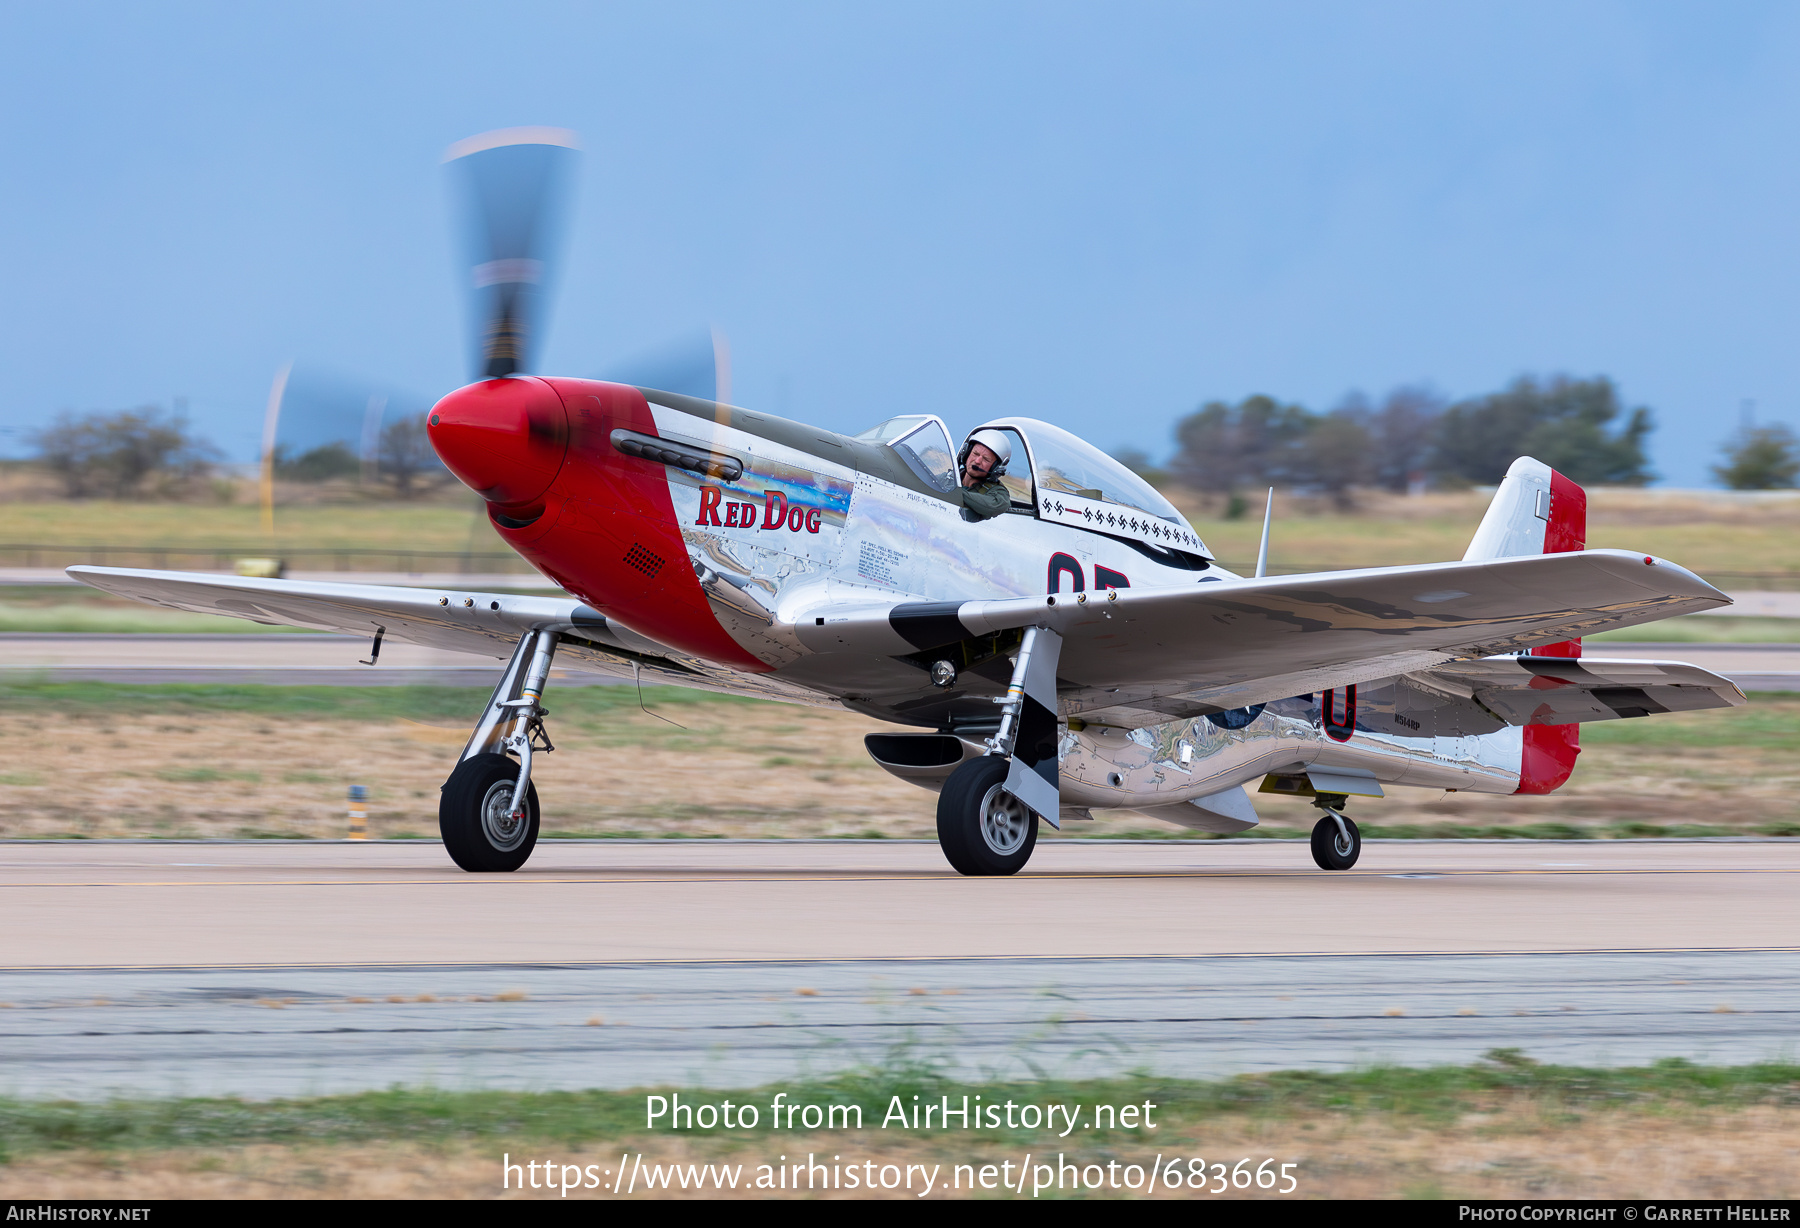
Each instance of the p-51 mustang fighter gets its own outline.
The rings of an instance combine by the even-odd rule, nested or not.
[[[443,397],[428,415],[429,438],[447,467],[483,498],[498,534],[571,596],[554,598],[92,567],[69,568],[74,577],[114,593],[175,608],[463,650],[509,660],[441,794],[440,825],[448,854],[467,871],[514,871],[528,859],[540,826],[533,757],[550,749],[541,701],[552,660],[601,673],[860,712],[914,730],[868,735],[867,752],[886,771],[936,792],[939,844],[961,874],[1014,874],[1030,859],[1039,825],[1090,820],[1093,808],[1127,808],[1204,832],[1241,832],[1259,821],[1246,787],[1311,798],[1320,811],[1311,850],[1322,869],[1354,866],[1362,843],[1344,802],[1398,785],[1492,793],[1549,793],[1574,769],[1580,722],[1743,704],[1733,683],[1685,663],[1581,658],[1580,636],[1726,605],[1730,599],[1685,569],[1649,555],[1585,548],[1585,493],[1530,457],[1513,463],[1462,561],[1245,579],[1222,568],[1181,514],[1151,485],[1065,429],[1024,416],[983,423],[960,450],[935,414],[897,416],[850,437],[725,404],[625,384],[524,375],[540,258],[516,229],[490,224],[474,281],[485,292],[479,381]],[[553,144],[536,135],[478,146],[466,158]]]

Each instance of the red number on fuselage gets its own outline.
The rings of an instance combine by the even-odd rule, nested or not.
[[[1047,575],[1047,594],[1060,593],[1062,577],[1066,574],[1072,582],[1072,592],[1082,592],[1085,588],[1084,572],[1081,563],[1070,555],[1062,552],[1056,552],[1050,557]],[[1121,589],[1130,587],[1130,581],[1124,574],[1106,566],[1097,564],[1094,568],[1094,590],[1101,591],[1108,589]]]

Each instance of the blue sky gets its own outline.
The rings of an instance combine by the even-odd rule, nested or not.
[[[1106,447],[1168,452],[1173,423],[1203,400],[1262,391],[1324,409],[1347,393],[1424,382],[1453,397],[1490,391],[1522,372],[1606,374],[1659,417],[1652,459],[1670,484],[1700,485],[1747,397],[1761,420],[1800,423],[1800,349],[1790,341],[1800,294],[1800,7],[1765,4],[680,4],[6,5],[0,227],[10,247],[0,305],[0,452],[61,408],[114,408],[187,396],[195,423],[236,457],[252,454],[272,373],[290,357],[439,396],[468,377],[440,152],[460,136],[519,123],[574,127],[587,149],[543,369],[577,375],[710,321],[731,340],[736,402],[850,431],[907,409],[941,411],[958,430],[1002,411],[1050,418]]]

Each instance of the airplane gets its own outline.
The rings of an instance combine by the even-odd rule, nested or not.
[[[1319,868],[1340,872],[1358,863],[1362,838],[1346,802],[1400,786],[1495,794],[1546,794],[1568,781],[1577,760],[1579,723],[1745,704],[1732,682],[1686,663],[1582,657],[1580,637],[1727,605],[1731,599],[1688,570],[1652,555],[1586,547],[1586,495],[1576,483],[1528,456],[1512,464],[1461,561],[1267,576],[1268,516],[1255,575],[1231,573],[1159,490],[1069,430],[1028,416],[1000,415],[980,424],[959,447],[932,399],[850,436],[714,400],[621,383],[530,374],[539,263],[499,234],[474,270],[482,316],[474,382],[441,398],[429,412],[428,435],[444,465],[482,498],[497,534],[569,595],[552,597],[74,566],[69,575],[108,592],[173,608],[372,637],[374,662],[384,638],[484,655],[507,662],[440,794],[440,828],[448,856],[466,872],[513,872],[528,861],[541,825],[532,764],[552,749],[543,701],[552,662],[613,676],[863,713],[902,728],[865,737],[868,755],[889,773],[936,793],[937,840],[950,867],[967,876],[1013,875],[1029,862],[1041,827],[1091,821],[1094,809],[1128,809],[1203,833],[1245,832],[1260,821],[1249,791],[1309,799],[1320,812],[1309,846]],[[962,483],[977,434],[1004,460],[997,515],[975,515]],[[529,157],[545,129],[475,137],[463,156]]]

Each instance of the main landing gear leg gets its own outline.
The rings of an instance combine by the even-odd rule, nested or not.
[[[939,797],[937,823],[940,846],[951,866],[963,875],[1011,875],[1025,866],[1035,846],[1038,818],[1059,826],[1058,737],[1055,676],[1062,637],[1045,627],[1025,630],[1003,708],[1001,723],[986,756],[964,762],[946,780]]]
[[[1325,813],[1314,827],[1311,837],[1311,852],[1317,865],[1324,870],[1346,870],[1355,865],[1360,855],[1361,837],[1356,824],[1341,813],[1347,801],[1346,796],[1338,794],[1319,794],[1313,804]]]
[[[534,751],[554,751],[542,723],[548,712],[540,703],[559,637],[552,631],[531,631],[521,639],[457,765],[441,790],[440,828],[447,852],[459,867],[471,872],[515,871],[529,858],[539,831],[539,799],[530,779]]]

